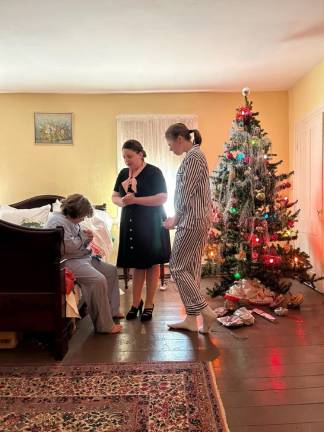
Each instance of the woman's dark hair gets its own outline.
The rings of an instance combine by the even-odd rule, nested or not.
[[[186,140],[191,141],[191,134],[195,135],[194,136],[193,144],[196,145],[201,145],[202,141],[202,138],[200,132],[196,129],[188,129],[186,125],[182,123],[178,123],[171,125],[167,130],[165,134],[166,138],[169,139],[176,139],[180,136],[181,136]]]
[[[131,139],[132,140],[128,140],[123,144],[122,149],[126,149],[134,151],[136,153],[142,153],[143,155],[143,159],[147,156],[145,151],[142,145],[139,141]]]
[[[61,207],[62,213],[66,216],[68,216],[73,219],[87,217],[93,217],[93,208],[90,202],[87,198],[80,194],[72,194],[62,201]]]

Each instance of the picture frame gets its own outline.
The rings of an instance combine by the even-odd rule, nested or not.
[[[36,145],[73,145],[73,136],[72,113],[48,113],[34,112],[34,141]]]

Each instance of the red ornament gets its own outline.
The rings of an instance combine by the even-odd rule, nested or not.
[[[256,260],[258,257],[258,253],[254,251],[253,253],[252,251],[252,260]]]
[[[251,162],[251,157],[247,156],[243,159],[243,162],[246,164],[250,164]]]
[[[236,120],[240,121],[244,121],[247,117],[248,118],[252,116],[252,113],[249,107],[245,106],[246,107],[239,107],[241,108],[237,109]]]
[[[234,158],[233,154],[231,152],[227,152],[229,153],[226,153],[226,158],[229,160]]]
[[[294,227],[294,221],[292,220],[288,220],[287,224],[289,228],[290,227]]]
[[[270,238],[271,241],[275,241],[278,240],[278,235],[279,234],[275,233],[271,235]]]

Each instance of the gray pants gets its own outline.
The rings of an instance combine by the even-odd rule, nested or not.
[[[95,331],[100,332],[110,332],[113,325],[113,317],[119,312],[120,302],[119,284],[118,283],[117,268],[114,266],[90,257],[79,259],[71,259],[66,262],[65,266],[72,271],[81,287],[82,295],[87,305],[88,311],[95,327]]]

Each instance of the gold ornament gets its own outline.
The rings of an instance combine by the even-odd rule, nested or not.
[[[264,201],[265,197],[265,193],[263,192],[258,192],[256,196],[256,198],[260,201]]]

